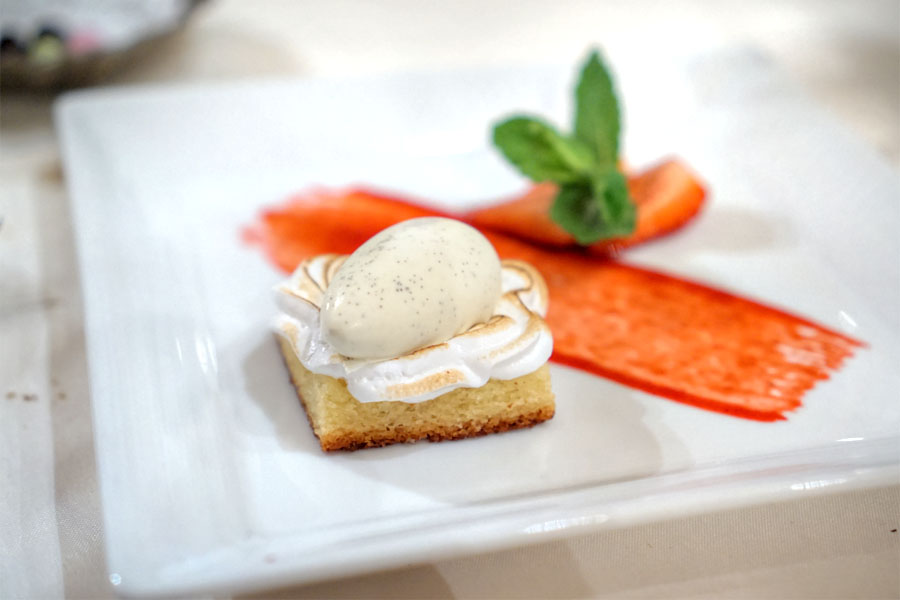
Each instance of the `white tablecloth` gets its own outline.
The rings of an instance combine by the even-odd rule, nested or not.
[[[900,168],[900,2],[889,1],[698,2],[399,2],[214,2],[202,7],[186,29],[113,78],[113,83],[190,81],[198,82],[264,75],[347,75],[474,65],[573,62],[590,45],[646,38],[648,52],[664,52],[668,45],[707,47],[746,42],[760,48],[812,95]],[[103,536],[94,460],[80,293],[69,212],[49,111],[50,97],[3,93],[0,114],[0,397],[0,598],[112,597],[103,562]],[[823,495],[799,494],[796,500],[657,523],[536,546],[403,569],[273,593],[273,597],[529,598],[670,597],[900,597],[900,486]]]

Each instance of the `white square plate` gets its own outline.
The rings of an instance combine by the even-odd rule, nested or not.
[[[273,81],[212,86],[83,91],[65,96],[56,109],[77,232],[110,579],[126,594],[187,594],[205,590],[236,591],[327,578],[667,517],[854,485],[880,484],[896,479],[900,428],[900,259],[897,173],[796,92],[753,52],[731,51],[685,60],[612,55],[626,108],[626,157],[636,166],[676,152],[701,173],[713,191],[707,209],[693,227],[628,252],[626,260],[723,287],[851,333],[869,345],[805,397],[805,405],[777,424],[741,420],[671,402],[572,369],[553,367],[558,416],[535,429],[444,444],[422,443],[328,456],[320,451],[290,384],[268,326],[274,310],[269,288],[283,277],[240,239],[241,227],[252,222],[260,209],[309,186],[364,184],[431,199],[442,208],[468,207],[515,192],[524,185],[487,146],[488,123],[512,110],[529,110],[567,121],[572,68],[484,70],[359,80]]]

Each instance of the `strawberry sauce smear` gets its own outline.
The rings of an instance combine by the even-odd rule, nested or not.
[[[762,421],[784,420],[784,414],[801,406],[803,395],[837,368],[861,345],[859,341],[797,316],[701,284],[581,252],[538,245],[480,225],[502,258],[517,258],[530,262],[544,274],[551,295],[547,321],[554,335],[553,360],[665,398],[733,416]],[[446,215],[405,201],[361,190],[343,193],[319,192],[294,197],[282,206],[264,211],[257,223],[244,231],[244,240],[261,247],[272,263],[289,273],[306,257],[324,253],[349,253],[374,234],[395,223],[415,217]]]

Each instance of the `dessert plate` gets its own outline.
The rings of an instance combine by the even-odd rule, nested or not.
[[[326,455],[320,451],[290,384],[269,327],[275,309],[269,289],[284,277],[239,235],[261,210],[309,187],[362,184],[425,199],[440,208],[461,209],[515,193],[526,185],[488,148],[488,123],[516,109],[568,119],[571,68],[494,69],[349,80],[270,81],[195,87],[160,87],[83,91],[64,96],[56,111],[78,243],[98,459],[110,579],[126,595],[234,592],[315,580],[552,539],[559,536],[830,490],[896,482],[900,452],[900,312],[900,185],[895,171],[784,81],[761,56],[741,49],[696,56],[640,58],[640,53],[610,53],[626,108],[625,155],[636,166],[675,152],[705,177],[712,194],[706,210],[690,228],[628,252],[627,261],[704,282],[783,308],[862,339],[868,345],[805,397],[805,405],[775,424],[743,420],[682,405],[562,366],[552,367],[558,415],[535,429],[449,443],[425,443]]]

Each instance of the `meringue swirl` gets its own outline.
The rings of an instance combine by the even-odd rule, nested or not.
[[[303,366],[313,372],[345,380],[349,391],[359,402],[398,401],[412,403],[426,401],[460,387],[482,387],[490,378],[511,379],[531,373],[546,362],[552,352],[552,335],[543,318],[547,311],[548,293],[544,280],[534,267],[522,261],[502,260],[502,292],[490,318],[443,342],[422,348],[400,356],[377,360],[349,358],[338,353],[322,336],[320,309],[329,284],[347,257],[328,253],[302,262],[289,279],[274,288],[276,303],[281,312],[274,322],[275,332],[287,339]]]

